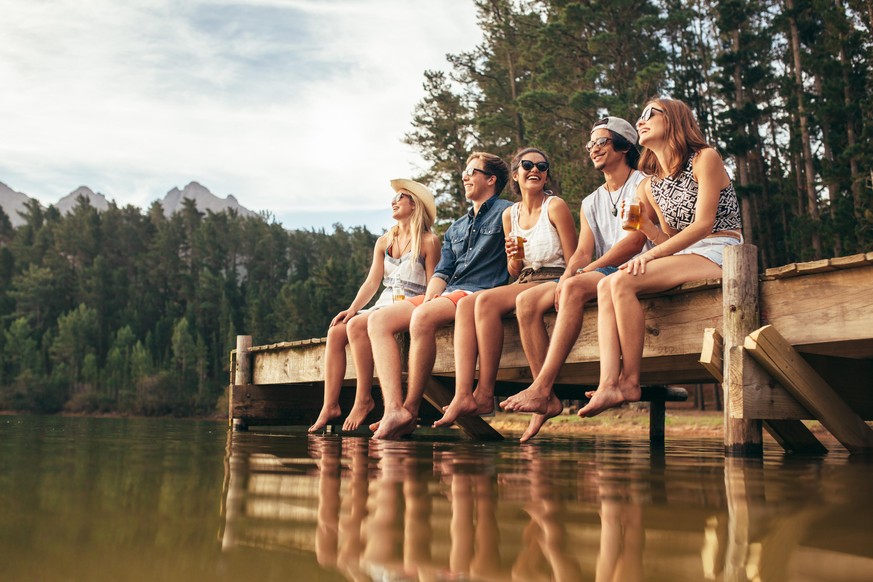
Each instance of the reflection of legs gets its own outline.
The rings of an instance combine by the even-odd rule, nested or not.
[[[367,511],[366,507],[369,483],[367,470],[368,466],[367,442],[359,439],[344,439],[344,444],[349,443],[350,471],[349,493],[347,497],[350,507],[339,523],[339,547],[337,559],[338,565],[341,571],[346,572],[351,579],[358,580],[363,578],[360,571],[360,561],[364,546],[361,529]]]
[[[435,427],[450,425],[457,417],[476,413],[478,406],[473,396],[473,388],[478,352],[475,321],[475,305],[482,293],[475,293],[461,299],[458,303],[456,313],[453,333],[455,364],[455,394],[449,405],[445,407],[443,417],[434,423]]]
[[[404,536],[404,568],[407,573],[413,573],[430,566],[432,561],[430,544],[432,539],[431,517],[432,509],[431,499],[428,493],[427,483],[423,476],[411,470],[404,480],[403,490],[405,503]]]
[[[346,324],[339,323],[328,329],[325,351],[324,398],[323,406],[315,423],[309,428],[309,432],[315,432],[324,428],[330,420],[337,417],[342,413],[339,404],[340,392],[347,365],[345,347],[348,342]]]
[[[395,339],[394,334],[408,330],[415,307],[412,303],[404,301],[375,311],[370,315],[367,328],[372,347],[375,369],[378,375],[383,396],[385,411],[385,417],[398,414],[403,405],[402,383],[401,376],[401,358],[400,351]]]
[[[450,526],[451,543],[449,559],[450,570],[454,573],[461,573],[469,575],[474,549],[474,540],[473,509],[474,503],[471,489],[472,485],[470,476],[456,473],[451,475],[451,484],[450,491],[452,512]]]
[[[317,560],[321,566],[335,566],[337,562],[338,530],[340,499],[340,481],[339,442],[335,443],[319,443],[324,445],[319,448],[319,457],[317,464],[319,469],[318,478],[318,491],[317,524],[315,541]]]
[[[602,500],[601,509],[601,545],[597,563],[596,582],[631,582],[643,580],[643,561],[644,533],[642,525],[642,507],[635,503]]]
[[[476,551],[470,565],[470,574],[477,579],[485,579],[498,580],[507,578],[501,568],[501,560],[499,550],[499,533],[496,515],[497,496],[494,486],[494,478],[490,475],[480,474],[471,477],[475,488],[476,512],[475,541]]]
[[[347,333],[353,356],[356,372],[356,393],[353,407],[343,425],[343,430],[351,431],[357,429],[374,407],[371,391],[372,385],[374,366],[372,350],[367,330],[369,313],[363,313],[351,319],[347,326]]]
[[[386,462],[390,464],[403,459],[391,459],[386,455],[380,463],[383,474],[371,482],[369,501],[369,516],[364,525],[366,544],[363,555],[364,561],[373,567],[378,570],[395,568],[402,563],[401,549],[403,532],[401,525],[401,510],[402,497],[400,493],[401,484],[390,478],[386,478],[386,473],[391,473],[394,468],[385,466]]]
[[[412,310],[409,322],[410,342],[407,395],[405,400],[399,407],[392,401],[390,408],[386,395],[385,415],[373,437],[388,439],[396,438],[412,431],[414,428],[427,379],[431,374],[436,354],[436,343],[435,336],[437,329],[450,323],[455,317],[455,304],[445,298],[436,298]],[[382,381],[381,369],[379,365],[380,357],[376,356],[376,366]],[[397,395],[401,391],[398,374]],[[378,348],[374,341],[373,347],[375,355]],[[399,374],[399,352],[397,360]],[[374,316],[379,314],[378,310]]]
[[[601,364],[601,382],[588,404],[579,411],[580,416],[594,416],[607,409],[640,398],[640,373],[645,327],[645,315],[638,297],[642,293],[662,291],[688,281],[721,276],[721,268],[710,260],[696,255],[681,255],[666,257],[652,261],[646,265],[646,273],[642,275],[630,275],[625,271],[620,271],[604,279],[597,298],[605,297],[607,290],[611,295],[611,315],[614,319],[613,327],[606,332],[607,336],[599,336],[606,342],[600,346]],[[620,354],[614,354],[616,333]],[[620,372],[616,378],[618,356],[620,356]],[[609,368],[604,362],[604,353],[610,361]]]

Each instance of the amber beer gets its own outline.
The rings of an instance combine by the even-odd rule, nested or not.
[[[405,300],[405,293],[404,289],[402,285],[395,285],[392,289],[393,303],[397,303]]]
[[[525,237],[521,236],[514,232],[510,232],[510,237],[514,237],[516,241],[516,250],[512,258],[519,259],[524,259],[525,255],[524,247]]]
[[[625,206],[625,210],[622,219],[622,228],[629,231],[638,230],[640,227],[640,205],[638,201],[629,205]]]

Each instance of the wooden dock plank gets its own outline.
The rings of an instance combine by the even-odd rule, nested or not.
[[[791,346],[772,325],[767,325],[748,335],[744,348],[775,378],[793,394],[801,404],[815,414],[822,423],[846,448],[855,453],[873,453],[873,431],[840,397]]]

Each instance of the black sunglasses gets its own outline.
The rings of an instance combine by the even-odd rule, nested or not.
[[[466,169],[462,171],[462,177],[467,176],[471,177],[477,172],[487,176],[492,176],[493,174],[477,168],[471,166],[466,168]]]
[[[613,141],[612,138],[606,137],[600,137],[595,139],[588,142],[585,146],[586,151],[590,152],[595,146],[600,147],[604,146],[608,142]]]
[[[637,122],[645,122],[652,118],[653,111],[661,112],[661,114],[665,114],[664,110],[650,105],[650,106],[646,107],[639,118]]]
[[[549,169],[549,162],[535,162],[528,160],[521,160],[520,165],[525,171],[530,171],[535,167],[541,172],[547,172]]]

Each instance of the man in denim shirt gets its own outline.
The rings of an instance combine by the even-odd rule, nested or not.
[[[503,211],[512,204],[498,198],[509,178],[509,169],[503,160],[491,154],[475,152],[468,159],[466,168],[462,175],[466,197],[472,204],[471,211],[451,225],[446,233],[440,260],[423,296],[414,297],[372,313],[368,322],[368,330],[385,406],[384,417],[370,428],[375,431],[374,437],[391,439],[413,432],[427,380],[432,371],[436,355],[435,333],[437,329],[454,321],[458,301],[470,293],[505,284],[508,278],[502,217]],[[402,398],[401,357],[394,335],[408,330],[410,334],[407,397]]]

